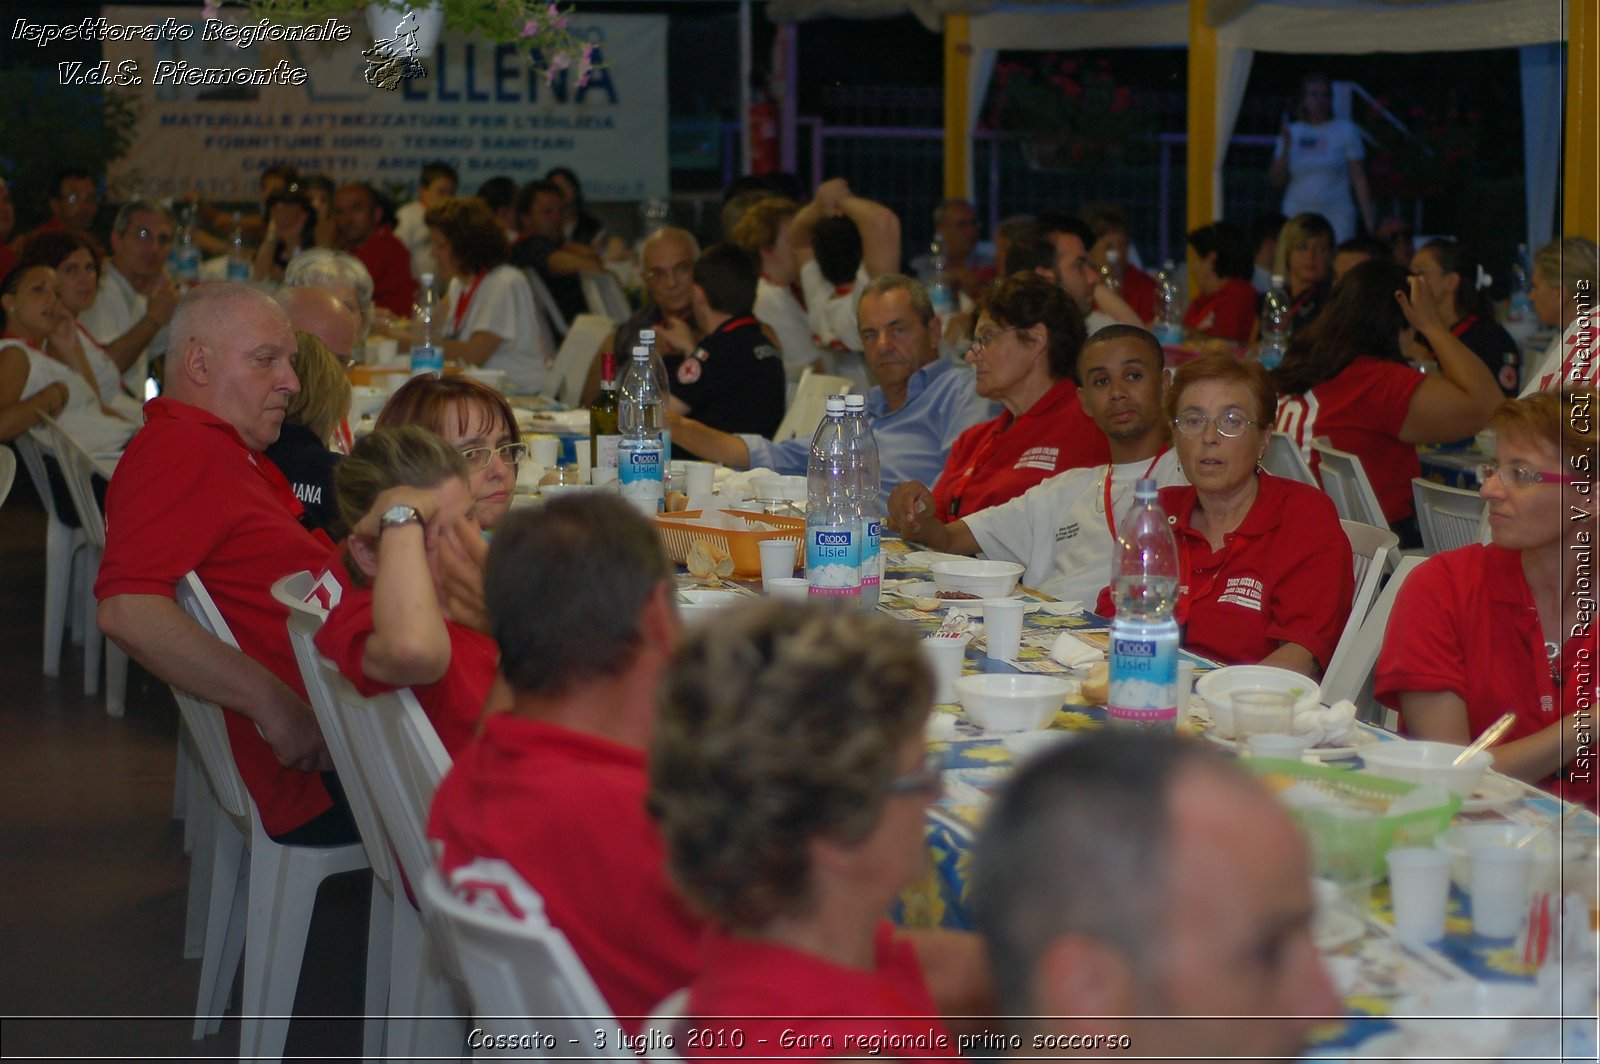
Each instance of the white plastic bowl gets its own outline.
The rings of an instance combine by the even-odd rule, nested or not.
[[[1461,745],[1428,741],[1407,741],[1372,744],[1362,750],[1362,757],[1366,770],[1373,774],[1416,784],[1441,787],[1465,798],[1470,796],[1484,773],[1493,763],[1493,755],[1487,751],[1480,752],[1459,767],[1450,764],[1465,748]]]
[[[752,486],[758,498],[766,500],[785,500],[796,503],[804,503],[808,499],[807,478],[802,476],[786,476],[774,475],[753,478]]]
[[[719,610],[735,605],[749,598],[737,592],[710,588],[704,589],[694,589],[679,589],[677,607],[680,614],[685,620],[697,620],[707,618]]]
[[[1452,856],[1452,881],[1463,893],[1471,896],[1469,851],[1476,846],[1513,846],[1537,830],[1527,825],[1509,822],[1460,823],[1434,838],[1434,846]],[[1556,849],[1561,837],[1554,830],[1543,830],[1526,847],[1533,856],[1532,890],[1553,890],[1559,887],[1559,856]]]
[[[1201,677],[1196,684],[1196,691],[1209,709],[1219,736],[1231,738],[1234,734],[1231,697],[1234,692],[1254,689],[1278,691],[1290,694],[1296,698],[1294,709],[1296,713],[1314,709],[1320,704],[1321,694],[1319,685],[1304,675],[1289,670],[1259,665],[1221,667]]]
[[[1070,688],[1068,681],[1057,677],[1029,674],[984,674],[959,677],[954,684],[959,702],[970,719],[984,730],[996,732],[1013,732],[1037,730],[1051,720],[1064,703]]]
[[[936,562],[931,567],[933,580],[939,591],[962,592],[982,598],[1003,598],[1013,594],[1025,567],[1018,563],[972,559]]]

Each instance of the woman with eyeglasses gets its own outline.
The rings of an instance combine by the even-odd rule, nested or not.
[[[651,755],[649,808],[659,821],[669,872],[686,900],[713,925],[702,942],[702,969],[690,984],[684,1026],[697,1034],[685,1055],[693,1059],[762,1055],[843,1058],[867,1055],[844,1048],[847,1036],[921,1037],[924,1041],[884,1046],[882,1056],[915,1059],[956,1056],[952,1037],[941,1046],[926,1043],[942,1031],[935,985],[957,987],[977,963],[978,951],[969,934],[896,931],[885,916],[891,903],[926,868],[925,809],[942,790],[938,764],[929,760],[924,734],[933,688],[912,631],[880,617],[768,601],[721,617],[687,635],[668,676]],[[831,1037],[831,1050],[783,1040],[785,1033]]]
[[[374,430],[339,464],[336,479],[340,517],[351,532],[331,557],[320,585],[341,589],[316,637],[316,646],[364,696],[410,687],[452,757],[473,737],[493,683],[499,653],[493,639],[452,617],[443,554],[468,552],[479,531],[464,459],[436,435],[416,426]]]
[[[1497,322],[1489,288],[1492,279],[1483,269],[1477,257],[1465,243],[1447,238],[1437,238],[1427,242],[1410,260],[1410,269],[1413,274],[1423,279],[1438,308],[1444,326],[1480,359],[1496,378],[1503,395],[1516,395],[1520,373],[1521,356],[1517,342]],[[1419,337],[1423,360],[1434,357],[1425,337]]]
[[[1569,800],[1594,805],[1598,793],[1590,736],[1597,694],[1592,572],[1597,530],[1593,492],[1597,456],[1596,391],[1590,389],[1540,393],[1503,403],[1489,423],[1496,433],[1496,459],[1483,467],[1480,493],[1487,502],[1492,541],[1439,553],[1418,567],[1403,585],[1391,614],[1376,667],[1375,694],[1380,702],[1399,711],[1404,728],[1414,738],[1466,744],[1507,711],[1517,714],[1515,724],[1493,748],[1495,770],[1549,788]]]
[[[965,430],[954,442],[943,470],[931,492],[918,481],[905,482],[894,489],[887,504],[892,526],[913,527],[929,512],[942,524],[1017,497],[1046,478],[1067,469],[1105,464],[1111,457],[1106,437],[1083,409],[1074,377],[1079,351],[1086,337],[1083,319],[1072,299],[1056,284],[1034,273],[1016,273],[988,288],[978,299],[974,340],[964,357],[975,367],[977,396],[1002,405],[1000,415]]]
[[[1277,401],[1271,378],[1258,363],[1213,353],[1179,367],[1165,397],[1179,463],[1190,485],[1162,488],[1159,500],[1173,526],[1181,559],[1177,614],[1188,650],[1231,664],[1266,664],[1316,677],[1326,667],[1350,612],[1354,581],[1352,550],[1331,501],[1322,491],[1258,468],[1272,434]],[[1109,617],[1115,613],[1108,587],[1101,591],[1097,611]]]
[[[262,453],[283,473],[304,508],[301,521],[308,529],[322,529],[334,536],[339,514],[335,493],[335,471],[342,455],[331,446],[344,425],[351,405],[352,388],[343,367],[320,339],[310,333],[298,332],[295,371],[301,388],[290,400],[277,440]]]
[[[1286,356],[1273,375],[1281,397],[1276,429],[1293,439],[1315,471],[1318,458],[1308,447],[1314,438],[1326,437],[1334,448],[1355,454],[1360,459],[1387,521],[1405,546],[1421,545],[1413,511],[1411,479],[1421,474],[1416,445],[1456,441],[1481,429],[1503,397],[1493,374],[1447,327],[1425,281],[1394,261],[1370,260],[1354,266],[1335,289],[1329,302],[1313,326],[1292,335]],[[1424,376],[1409,365],[1402,350],[1415,333],[1425,337],[1437,358],[1439,372]]]
[[[424,375],[408,381],[390,397],[375,422],[377,429],[416,424],[438,435],[459,452],[466,462],[478,523],[490,532],[509,510],[516,483],[517,465],[526,458],[526,448],[521,442],[514,412],[502,394],[481,382],[459,375],[439,377]]]

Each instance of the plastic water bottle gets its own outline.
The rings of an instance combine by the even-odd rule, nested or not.
[[[927,288],[933,311],[939,322],[941,336],[944,325],[957,309],[956,300],[945,278],[946,262],[943,238],[936,234],[930,244],[930,264]]]
[[[421,275],[421,284],[417,301],[413,308],[413,327],[417,337],[410,353],[410,365],[412,376],[430,373],[442,376],[444,365],[443,349],[438,340],[435,322],[438,308],[433,288],[434,276],[431,272]]]
[[[630,365],[622,380],[619,408],[618,477],[621,496],[648,516],[664,509],[666,460],[661,438],[665,401],[650,365],[650,352],[645,346],[634,347]]]
[[[1115,726],[1154,730],[1175,730],[1178,704],[1177,677],[1179,630],[1174,615],[1179,574],[1178,552],[1174,536],[1158,500],[1156,480],[1140,478],[1135,487],[1135,501],[1119,523],[1118,541],[1114,548],[1111,588],[1116,614],[1111,627],[1107,719]]]
[[[882,519],[880,462],[875,438],[865,416],[865,396],[850,393],[845,398],[845,426],[854,454],[857,469],[855,499],[862,530],[861,549],[861,601],[863,610],[875,609],[879,599],[884,560],[881,550],[881,527]]]
[[[642,329],[639,334],[639,342],[646,350],[656,381],[657,389],[663,404],[671,393],[670,383],[663,359],[656,346],[656,332],[652,329]],[[659,435],[662,445],[664,463],[670,463],[672,452],[671,434],[664,413],[659,422]],[[664,465],[665,488],[671,489],[669,467]]]
[[[826,400],[825,417],[813,439],[808,467],[808,507],[806,519],[806,575],[812,599],[857,605],[861,594],[861,526],[854,499],[854,485],[857,475],[855,451],[845,429],[845,404],[843,396],[831,396]]]
[[[1182,321],[1184,310],[1177,286],[1173,278],[1175,268],[1172,260],[1167,260],[1156,274],[1157,294],[1157,304],[1153,331],[1162,345],[1181,345],[1183,341],[1183,328]]]
[[[1271,286],[1263,298],[1260,325],[1259,361],[1265,369],[1272,370],[1280,364],[1286,352],[1291,328],[1291,316],[1290,303],[1282,275],[1274,274],[1271,279]]]
[[[1531,265],[1526,244],[1519,244],[1516,258],[1511,266],[1512,286],[1509,299],[1507,319],[1511,323],[1535,322],[1536,316],[1531,299]]]
[[[175,279],[181,284],[191,287],[199,283],[200,254],[193,235],[193,210],[186,210],[183,215],[181,224],[174,245],[172,266]]]
[[[230,247],[226,268],[226,278],[231,281],[247,282],[250,278],[251,264],[246,251],[240,211],[234,211],[232,218],[233,225],[230,240]]]
[[[1120,289],[1123,276],[1123,269],[1118,251],[1108,248],[1106,252],[1106,261],[1099,269],[1102,280],[1110,290],[1115,291]]]

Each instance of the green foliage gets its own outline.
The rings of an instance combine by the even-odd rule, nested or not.
[[[1039,169],[1068,170],[1135,162],[1145,153],[1155,126],[1142,101],[1129,85],[1118,83],[1107,59],[1043,53],[997,64],[984,123],[990,128],[1028,133],[1033,141],[1032,162]]]
[[[100,88],[57,85],[54,71],[17,67],[0,71],[0,173],[9,183],[17,211],[19,231],[43,219],[48,213],[47,203],[57,171],[79,167],[97,175],[105,175],[111,163],[128,154],[139,115],[134,96]]]

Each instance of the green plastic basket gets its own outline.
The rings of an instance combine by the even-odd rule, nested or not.
[[[1391,802],[1417,789],[1417,784],[1382,777],[1362,771],[1281,759],[1251,758],[1243,763],[1259,775],[1275,774],[1307,782],[1348,800]],[[1446,793],[1443,804],[1398,815],[1380,815],[1377,819],[1377,835],[1373,873],[1380,879],[1386,876],[1385,857],[1392,848],[1432,846],[1434,838],[1447,829],[1461,808],[1462,800],[1457,794]],[[1348,823],[1344,819],[1316,809],[1290,809],[1307,834],[1314,837],[1326,834],[1335,825]]]

